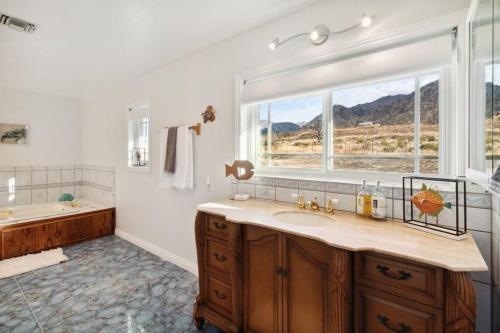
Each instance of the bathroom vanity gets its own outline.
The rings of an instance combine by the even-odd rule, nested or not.
[[[475,291],[468,272],[488,270],[487,266],[471,236],[459,242],[407,228],[401,221],[374,222],[349,213],[339,212],[332,216],[316,213],[307,213],[311,218],[291,205],[254,200],[239,202],[228,200],[198,206],[195,228],[199,275],[199,292],[194,305],[193,316],[199,328],[206,321],[228,332],[316,332],[399,333],[474,332],[476,314]]]

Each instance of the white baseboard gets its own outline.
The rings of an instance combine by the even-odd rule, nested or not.
[[[122,230],[117,228],[115,231],[115,235],[136,245],[151,253],[156,255],[163,259],[172,263],[198,276],[198,270],[197,263],[186,259],[178,255],[159,247],[140,238]]]

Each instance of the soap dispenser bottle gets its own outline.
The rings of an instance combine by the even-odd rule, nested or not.
[[[375,190],[371,198],[371,215],[373,219],[380,220],[385,220],[386,216],[386,197],[382,191],[380,184],[380,181],[377,181],[377,185]]]
[[[357,214],[364,217],[370,217],[371,215],[371,205],[372,207],[371,198],[372,196],[366,185],[366,180],[363,180],[363,183],[360,191],[357,196]]]

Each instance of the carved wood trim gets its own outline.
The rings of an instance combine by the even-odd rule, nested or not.
[[[469,274],[465,272],[456,272],[446,271],[445,276],[445,333],[475,333],[476,311],[476,303],[474,286]]]
[[[330,326],[333,333],[344,333],[351,332],[352,324],[352,293],[353,289],[352,284],[352,253],[346,250],[335,248],[332,247],[332,252],[330,268],[331,284],[332,311],[331,316],[332,323]]]
[[[197,212],[195,220],[195,236],[197,256],[198,266],[199,289],[199,293],[196,299],[193,309],[193,316],[195,321],[198,325],[202,325],[203,321],[202,311],[202,307],[205,302],[206,301],[202,298],[206,295],[205,290],[205,260],[204,256],[205,246],[205,223],[206,215],[201,212]]]
[[[241,224],[231,223],[229,225],[228,241],[229,255],[229,265],[230,277],[232,292],[232,307],[233,305],[232,314],[232,324],[230,328],[230,332],[238,332],[242,326],[242,282],[243,278],[242,265],[242,243],[243,233]]]

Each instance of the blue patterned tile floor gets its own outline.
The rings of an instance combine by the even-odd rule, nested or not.
[[[64,263],[13,277],[0,280],[0,332],[125,332],[130,333],[141,332],[201,332],[195,328],[191,314],[193,301],[198,289],[198,281],[196,276],[116,236],[110,236],[65,247],[64,251],[70,260]],[[219,333],[216,328],[208,326],[202,331],[210,333]]]

